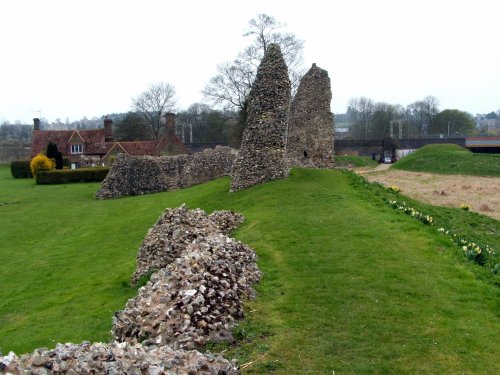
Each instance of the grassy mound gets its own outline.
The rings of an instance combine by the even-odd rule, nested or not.
[[[185,202],[191,208],[200,207],[210,212],[216,209],[231,209],[243,213],[247,220],[234,234],[257,251],[263,278],[258,287],[258,298],[247,305],[247,319],[235,332],[238,346],[225,346],[227,357],[236,356],[245,367],[244,373],[310,374],[353,373],[500,373],[498,332],[500,328],[500,298],[494,275],[466,260],[454,244],[436,230],[443,225],[457,232],[464,228],[500,250],[500,222],[470,212],[426,206],[410,201],[419,211],[435,215],[436,226],[427,226],[391,208],[383,201],[397,195],[350,174],[327,170],[294,169],[289,179],[268,183],[235,193],[229,193],[229,179],[221,179],[179,191],[105,201],[93,200],[98,183],[58,185],[35,185],[33,180],[14,180],[4,166],[0,170],[0,227],[2,231],[0,250],[0,348],[5,355],[10,349],[20,353],[42,346],[53,347],[55,342],[108,340],[113,312],[123,307],[127,299],[137,292],[127,285],[135,266],[136,252],[145,234],[165,207],[175,207]]]
[[[427,145],[419,149],[413,153],[401,159],[391,167],[403,170],[445,174],[458,174],[469,175],[492,176],[500,176],[500,155],[496,154],[475,154],[466,149],[454,144],[436,144],[432,145]]]

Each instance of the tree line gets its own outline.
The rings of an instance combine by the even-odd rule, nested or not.
[[[404,107],[399,104],[391,104],[383,102],[376,102],[366,97],[350,98],[346,115],[343,120],[348,122],[352,139],[383,139],[391,136],[395,138],[401,136],[405,138],[432,136],[453,137],[465,135],[472,135],[478,132],[475,119],[472,114],[456,109],[448,109],[440,110],[438,98],[432,96],[428,96]]]

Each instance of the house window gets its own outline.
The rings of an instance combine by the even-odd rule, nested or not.
[[[83,145],[81,144],[72,144],[71,147],[71,154],[79,154],[83,153]]]

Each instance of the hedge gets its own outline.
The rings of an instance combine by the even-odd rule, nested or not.
[[[13,160],[15,161],[11,161],[11,166],[10,164],[11,172],[12,176],[15,178],[32,178],[33,176],[30,169],[30,160]]]
[[[37,173],[36,182],[38,184],[60,184],[78,182],[100,182],[104,180],[109,171],[109,167],[96,167],[94,168],[67,169],[59,170],[41,171]]]

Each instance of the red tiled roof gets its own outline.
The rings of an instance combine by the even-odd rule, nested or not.
[[[158,155],[156,148],[159,142],[160,141],[135,141],[133,142],[119,142],[119,143],[127,153],[131,156]]]
[[[31,156],[36,156],[38,153],[45,152],[49,142],[55,143],[57,146],[59,151],[64,155],[69,154],[69,150],[68,141],[74,131],[70,130],[46,131],[35,130],[33,133],[32,145]]]
[[[173,137],[171,136],[164,136],[159,142],[156,149],[156,153],[161,154],[161,151],[165,149],[168,145],[174,144],[178,146],[179,148],[180,153],[184,153],[187,154],[191,153],[189,151],[183,142],[175,135]]]
[[[101,128],[103,129],[83,130],[78,131],[78,132],[85,142],[85,148],[86,146],[85,154],[102,154],[102,155],[106,154],[107,150],[105,139],[105,129]]]
[[[105,129],[94,129],[92,130],[62,130],[52,131],[36,130],[33,132],[32,151],[32,157],[41,152],[44,152],[49,142],[55,143],[62,154],[67,157],[71,157],[75,156],[70,153],[70,146],[69,142],[77,144],[80,138],[84,141],[84,146],[83,155],[97,155],[104,156],[117,144],[131,156],[160,155],[162,150],[168,145],[172,143],[177,144],[184,153],[189,153],[186,147],[177,136],[171,137],[164,136],[161,140],[151,141],[117,142],[105,142]]]

